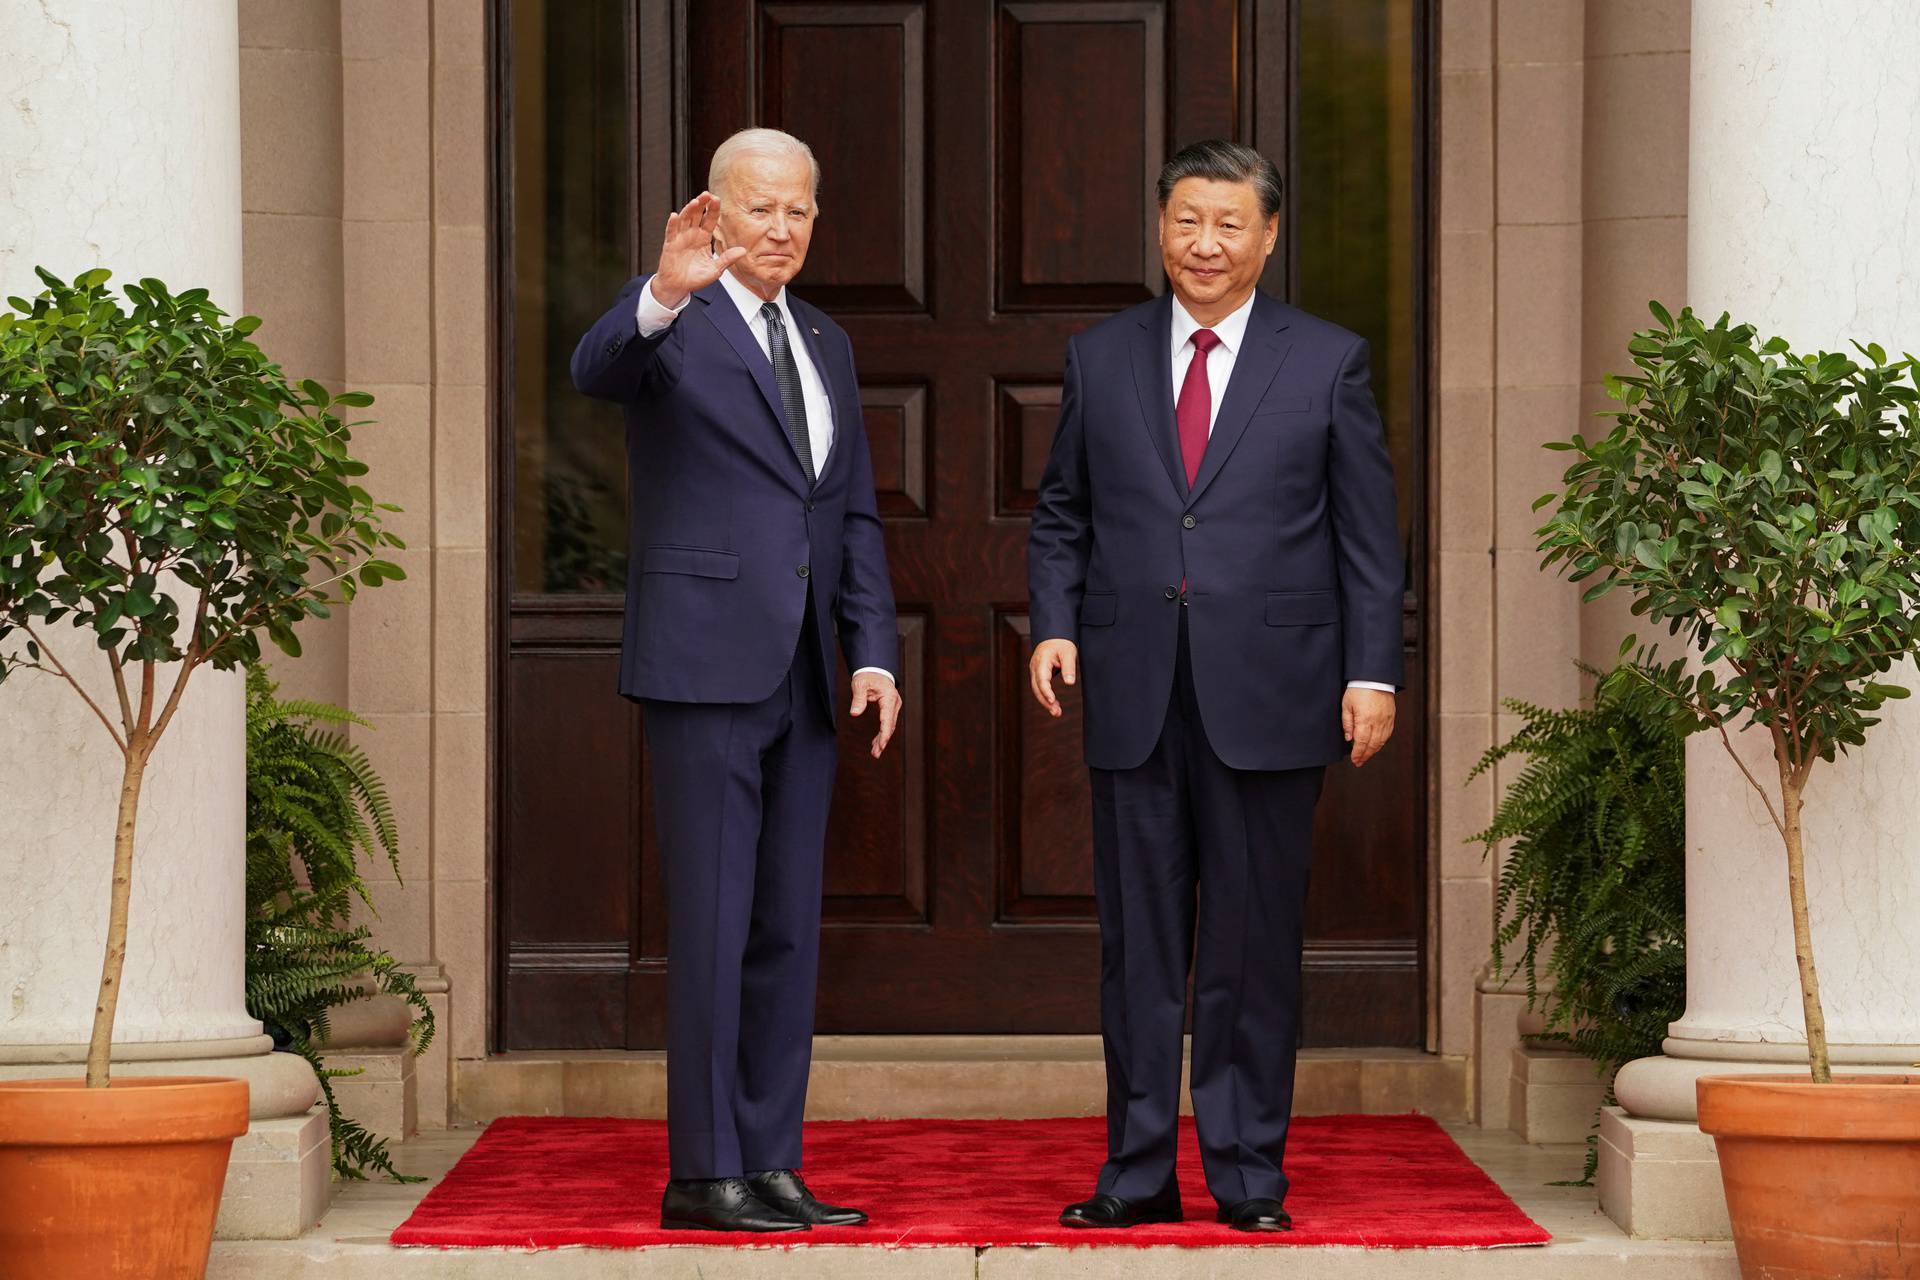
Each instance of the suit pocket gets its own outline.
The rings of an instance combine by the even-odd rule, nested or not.
[[[1337,619],[1337,603],[1335,593],[1330,590],[1270,592],[1266,597],[1265,622],[1270,626],[1320,625],[1334,623]]]
[[[1268,397],[1260,403],[1252,416],[1258,417],[1276,414],[1303,412],[1311,408],[1312,402],[1310,396],[1294,395],[1276,395]]]
[[[645,548],[642,567],[644,573],[679,574],[718,579],[737,579],[740,559],[736,553],[720,550],[664,545],[655,545]]]
[[[1089,592],[1084,595],[1079,617],[1082,626],[1107,626],[1115,623],[1117,612],[1117,595],[1112,592]]]

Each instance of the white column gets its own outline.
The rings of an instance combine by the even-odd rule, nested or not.
[[[1856,0],[1839,7],[1816,0],[1693,0],[1687,303],[1710,320],[1724,310],[1805,352],[1876,341],[1891,353],[1920,350],[1920,28],[1906,0]],[[1687,1009],[1664,1043],[1665,1056],[1627,1064],[1614,1087],[1631,1119],[1602,1127],[1618,1158],[1610,1169],[1603,1145],[1602,1199],[1612,1213],[1658,1213],[1657,1198],[1628,1195],[1635,1149],[1681,1160],[1696,1117],[1694,1079],[1730,1070],[1804,1070],[1805,1042],[1781,842],[1762,805],[1715,735],[1700,734],[1687,749]],[[1892,703],[1855,756],[1815,768],[1805,816],[1809,896],[1814,947],[1835,1066],[1898,1071],[1920,1058],[1920,855],[1920,703]],[[1736,736],[1743,757],[1764,782],[1776,774],[1760,731]]]
[[[67,280],[97,265],[114,271],[112,286],[154,275],[178,290],[201,285],[235,315],[241,310],[241,167],[236,0],[171,0],[163,5],[46,0],[0,6],[0,294],[30,297],[40,289],[36,264]],[[316,1166],[325,1191],[324,1123],[315,1167],[309,1132],[317,1085],[303,1060],[279,1054],[243,1005],[244,727],[240,676],[198,672],[148,771],[139,818],[128,957],[117,1019],[115,1056],[127,1073],[242,1075],[252,1086],[256,1139],[264,1121],[293,1127],[265,1144],[300,1147],[290,1175],[307,1203]],[[0,795],[0,1075],[76,1075],[84,1058],[104,947],[121,754],[72,689],[49,674],[20,671],[0,687],[0,740],[6,744],[8,776]],[[57,625],[45,637],[105,709],[115,705],[105,661],[80,632]],[[227,1212],[222,1228],[267,1224],[272,1215],[257,1205]],[[236,1164],[262,1152],[237,1145]]]

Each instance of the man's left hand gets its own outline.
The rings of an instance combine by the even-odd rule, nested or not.
[[[874,672],[863,672],[852,677],[852,698],[850,713],[856,717],[862,715],[868,703],[878,703],[879,726],[871,748],[871,755],[876,759],[880,758],[893,735],[902,706],[903,700],[892,680],[885,676]]]
[[[1395,721],[1395,695],[1382,690],[1350,687],[1345,690],[1342,703],[1343,736],[1352,744],[1350,759],[1355,766],[1362,766],[1383,748],[1392,735]]]

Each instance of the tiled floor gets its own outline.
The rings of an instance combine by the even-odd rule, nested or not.
[[[222,1242],[214,1248],[209,1280],[384,1280],[388,1277],[487,1280],[503,1277],[585,1280],[739,1277],[928,1278],[950,1280],[1152,1277],[1168,1280],[1285,1276],[1302,1280],[1396,1280],[1401,1277],[1470,1278],[1474,1280],[1733,1280],[1738,1275],[1730,1243],[1628,1240],[1597,1208],[1594,1190],[1548,1185],[1579,1170],[1579,1146],[1528,1147],[1510,1132],[1448,1127],[1465,1151],[1556,1238],[1549,1246],[1476,1251],[1266,1247],[1196,1249],[1070,1248],[870,1248],[835,1246],[727,1249],[676,1247],[642,1250],[569,1249],[552,1251],[392,1249],[385,1238],[410,1212],[430,1184],[351,1183],[340,1190],[330,1213],[316,1229],[294,1242]],[[402,1169],[436,1178],[451,1166],[478,1135],[468,1130],[427,1134],[396,1149]]]

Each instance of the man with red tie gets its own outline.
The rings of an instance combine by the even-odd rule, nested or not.
[[[1247,1231],[1289,1229],[1283,1161],[1298,1041],[1302,939],[1314,814],[1326,767],[1344,756],[1363,766],[1390,737],[1402,671],[1401,608],[1404,576],[1391,467],[1370,386],[1364,339],[1259,292],[1257,282],[1277,240],[1282,181],[1274,165],[1249,147],[1211,140],[1182,149],[1159,176],[1159,238],[1171,293],[1081,332],[1068,346],[1060,422],[1034,512],[1029,552],[1033,695],[1059,716],[1054,677],[1083,689],[1086,761],[1091,771],[1096,892],[1102,938],[1102,1024],[1108,1079],[1108,1152],[1092,1197],[1068,1206],[1060,1220],[1071,1227],[1123,1227],[1182,1218],[1174,1171],[1188,963],[1194,976],[1192,1098],[1206,1178],[1220,1221]]]

